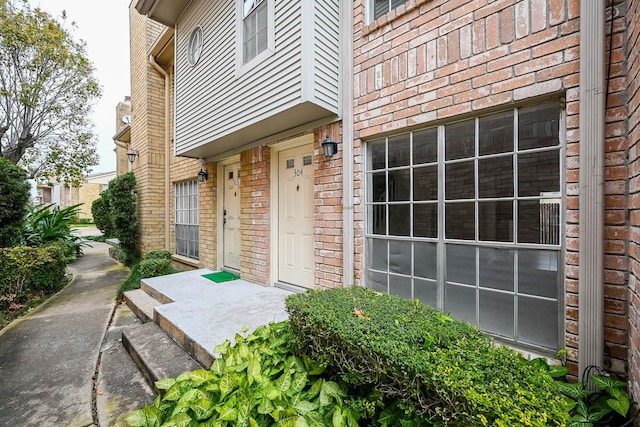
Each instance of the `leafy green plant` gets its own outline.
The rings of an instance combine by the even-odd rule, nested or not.
[[[82,254],[82,247],[88,245],[81,238],[72,234],[71,227],[81,205],[79,204],[62,209],[55,208],[53,204],[46,204],[33,207],[29,206],[28,211],[22,229],[22,241],[23,245],[35,247],[40,247],[54,242],[58,242],[64,247],[66,256],[72,258],[76,257]]]
[[[109,210],[112,221],[114,234],[119,240],[119,245],[123,252],[123,257],[122,262],[129,266],[140,257],[139,236],[139,227],[136,215],[136,198],[134,193],[136,186],[136,180],[133,171],[119,176],[111,181],[108,192],[109,194]]]
[[[298,357],[291,354],[288,344],[291,338],[289,323],[285,322],[261,326],[246,336],[237,334],[233,345],[228,341],[213,350],[220,354],[209,370],[201,369],[157,382],[156,386],[165,392],[163,397],[158,397],[153,404],[131,413],[127,418],[129,425],[136,427],[169,426],[298,426],[317,426],[354,427],[358,425],[359,413],[348,405],[346,385],[321,377],[326,368],[306,357]]]
[[[157,258],[153,258],[149,259],[145,258],[140,261],[140,272],[141,278],[146,278],[162,276],[171,273],[171,263],[169,259]]]
[[[545,358],[532,359],[531,363],[555,378],[559,389],[569,400],[571,418],[570,427],[591,427],[597,425],[631,425],[630,414],[632,403],[627,391],[627,383],[610,377],[605,371],[595,366],[590,366],[586,368],[581,382],[571,383],[566,382],[567,367],[557,365],[549,365]],[[594,391],[587,388],[587,379],[598,389]],[[590,375],[595,371],[597,375]]]
[[[109,190],[107,189],[101,193],[99,198],[93,201],[91,208],[93,218],[96,226],[106,237],[110,237],[114,236],[114,232],[113,221],[111,215],[109,203]]]
[[[153,250],[149,251],[145,254],[143,258],[148,260],[153,259],[164,259],[171,260],[172,254],[167,250],[161,249],[159,250]]]
[[[359,390],[380,390],[385,402],[395,402],[404,413],[434,424],[475,426],[480,425],[503,426],[526,425],[532,426],[563,425],[568,421],[567,403],[550,376],[538,369],[512,350],[495,344],[475,327],[458,321],[418,302],[358,287],[309,292],[290,296],[286,302],[293,333],[293,346],[297,355],[307,355],[320,363],[325,363],[350,385]]]
[[[13,246],[19,239],[21,225],[23,221],[29,199],[29,185],[26,180],[27,176],[26,172],[8,160],[5,159],[0,156],[0,247],[6,247]]]
[[[139,289],[141,285],[140,261],[135,261],[131,267],[130,273],[127,277],[119,286],[116,292],[116,298],[119,299],[123,298],[124,293],[130,290]],[[115,250],[119,248],[117,248],[110,248]]]

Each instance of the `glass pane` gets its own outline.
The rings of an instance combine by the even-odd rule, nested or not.
[[[539,196],[543,193],[548,192],[560,192],[559,150],[553,150],[551,151],[523,154],[518,154],[518,194],[521,196]]]
[[[476,290],[472,288],[454,285],[447,282],[445,289],[445,313],[448,313],[458,320],[469,322],[473,325],[476,325]]]
[[[437,248],[436,243],[416,242],[414,244],[414,275],[417,276],[437,280]]]
[[[397,236],[409,236],[410,232],[410,207],[409,203],[404,205],[389,205],[389,234]]]
[[[476,264],[476,246],[458,245],[450,245],[450,244],[446,246],[446,280],[449,282],[454,282],[471,285],[476,285],[476,274],[475,270]]]
[[[367,239],[368,244],[367,261],[367,268],[376,270],[387,271],[388,264],[387,247],[387,241],[379,239]]]
[[[369,174],[369,189],[368,194],[370,199],[366,201],[372,202],[386,202],[386,172],[379,172],[377,173]]]
[[[532,250],[524,250],[522,249],[518,251],[518,293],[553,298],[558,298],[558,261],[559,253],[556,251]]]
[[[413,237],[423,237],[436,238],[438,234],[438,220],[437,203],[433,203],[429,204],[413,204]]]
[[[466,202],[464,203],[447,203],[445,206],[445,239],[452,239],[475,240],[475,202]]]
[[[410,169],[406,169],[402,170],[388,171],[388,187],[389,201],[410,201],[410,190],[411,186],[410,181]]]
[[[478,192],[480,198],[486,198],[509,197],[513,196],[514,192],[513,187],[514,183],[513,176],[513,157],[511,155],[501,157],[478,160]]]
[[[466,121],[445,126],[445,160],[449,160],[473,157],[475,156],[475,120],[471,119]]]
[[[426,280],[414,279],[414,298],[418,298],[421,303],[428,305],[432,307],[437,308],[437,295],[438,287],[436,282],[432,280]]]
[[[368,170],[384,169],[386,164],[386,156],[385,139],[373,141],[367,144],[368,152],[368,162],[367,164]]]
[[[408,299],[412,300],[412,286],[410,277],[405,277],[389,274],[389,293],[395,295]]]
[[[465,199],[473,199],[475,194],[474,160],[465,162],[450,164],[445,165],[445,196],[446,200]]]
[[[499,335],[504,337],[513,338],[514,334],[514,296],[511,294],[506,294],[495,292],[479,290],[479,326],[482,330]]]
[[[557,246],[560,242],[559,230],[560,212],[560,199],[544,199],[540,200],[518,201],[518,242],[525,243],[552,244]]]
[[[437,162],[437,128],[433,128],[427,130],[413,133],[413,164],[420,164]]]
[[[407,275],[412,275],[412,260],[411,241],[389,241],[389,271]]]
[[[413,169],[413,200],[417,201],[430,200],[437,200],[438,194],[438,168],[436,164],[431,166],[421,167]]]
[[[514,146],[513,142],[514,126],[513,111],[509,111],[479,118],[479,154],[484,155],[501,153],[513,151]]]
[[[558,102],[531,107],[523,108],[519,110],[518,119],[519,126],[518,131],[518,146],[520,150],[530,149],[551,146],[559,145],[559,126],[560,110]]]
[[[480,287],[512,291],[514,290],[514,251],[507,249],[500,249],[479,247],[479,282]]]
[[[369,232],[373,234],[386,235],[386,205],[374,205],[368,207],[369,213]]]
[[[558,343],[558,305],[556,301],[541,300],[528,297],[518,296],[518,340],[524,342],[555,350],[557,349]]]
[[[388,292],[387,281],[387,274],[383,273],[380,273],[372,271],[367,271],[366,276],[366,287],[377,291],[384,292]]]
[[[513,242],[513,201],[490,201],[488,202],[479,202],[478,206],[479,210],[478,220],[479,240],[486,241]]]
[[[389,5],[388,0],[374,0],[374,19],[376,19],[385,14],[389,11]]]
[[[410,163],[410,134],[405,134],[395,137],[389,138],[389,163],[388,167],[390,168],[402,166],[408,166]]]

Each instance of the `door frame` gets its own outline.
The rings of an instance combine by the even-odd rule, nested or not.
[[[216,221],[217,243],[216,248],[217,255],[216,266],[218,270],[230,270],[224,267],[224,231],[222,219],[223,218],[224,202],[224,188],[225,182],[224,167],[236,163],[240,163],[240,155],[238,154],[221,160],[217,164],[217,182]],[[234,274],[238,271],[231,270]]]
[[[270,170],[271,176],[271,218],[271,227],[270,250],[271,254],[270,261],[270,275],[269,282],[272,287],[279,281],[278,273],[279,269],[279,240],[280,236],[279,225],[279,153],[286,150],[303,146],[311,146],[315,158],[314,133],[308,133],[306,134],[271,146],[271,166]],[[315,171],[315,162],[313,165]]]

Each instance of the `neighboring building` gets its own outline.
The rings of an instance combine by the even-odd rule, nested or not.
[[[130,96],[125,96],[124,101],[119,102],[116,107],[116,119],[115,128],[117,131],[113,138],[115,145],[114,151],[116,155],[116,175],[118,176],[129,171],[129,164],[127,154],[129,149],[130,137],[131,111],[131,101]]]
[[[609,6],[590,0],[509,0],[309,1],[241,0],[205,1],[136,0],[132,4],[131,31],[132,113],[130,144],[140,155],[132,165],[137,178],[143,250],[166,247],[190,265],[238,271],[245,279],[268,286],[325,287],[360,285],[418,299],[474,324],[512,346],[548,356],[567,347],[567,364],[573,375],[593,363],[630,378],[632,394],[640,397],[640,300],[637,292],[640,193],[637,144],[640,140],[639,38],[640,0],[613,0]],[[339,142],[337,155],[326,159],[320,145],[327,136]],[[209,178],[198,185],[199,157]]]

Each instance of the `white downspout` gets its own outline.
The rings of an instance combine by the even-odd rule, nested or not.
[[[170,130],[170,74],[166,71],[156,62],[154,57],[150,54],[149,59],[150,64],[164,77],[164,85],[165,93],[164,98],[165,102],[164,109],[165,126],[164,133],[165,156],[164,175],[165,186],[164,190],[165,196],[164,204],[165,218],[164,224],[165,236],[165,249],[169,250],[170,244],[169,234],[170,226],[170,184],[170,143],[171,139]]]
[[[604,358],[604,226],[604,150],[605,128],[605,16],[606,0],[581,0],[580,25],[580,80],[579,153],[580,157],[579,186],[579,340],[578,371],[579,376],[590,365],[602,366]]]
[[[343,134],[342,138],[343,154],[343,286],[349,286],[354,285],[354,204],[353,162],[353,67],[353,15],[352,2],[342,2],[342,28],[346,29],[342,34],[342,89],[341,93],[342,97]]]

